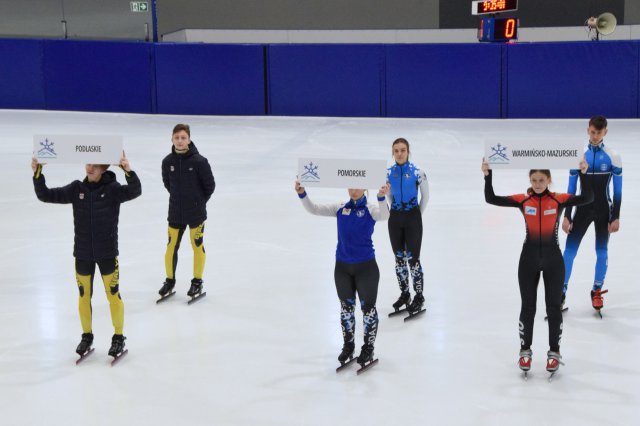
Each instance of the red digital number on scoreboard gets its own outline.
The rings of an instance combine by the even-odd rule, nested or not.
[[[518,9],[517,0],[492,0],[484,1],[472,1],[472,15],[484,14],[488,14],[499,13],[505,12],[514,11]]]
[[[482,11],[484,12],[497,11],[501,11],[505,10],[506,6],[506,0],[496,0],[492,1],[483,1],[482,4]]]

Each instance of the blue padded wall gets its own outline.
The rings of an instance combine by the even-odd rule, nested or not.
[[[383,47],[378,45],[272,45],[268,47],[269,105],[269,113],[275,115],[310,116],[352,116],[375,117],[382,115],[384,101],[382,92],[383,84]]]
[[[638,117],[638,42],[631,41],[615,42],[600,41],[596,42],[552,43],[525,43],[508,45],[507,88],[507,118],[585,118],[599,113],[610,118],[625,118]]]
[[[172,114],[246,115],[264,115],[266,106],[265,93],[264,46],[260,45],[173,44],[157,44],[155,48],[157,92],[157,112]]]
[[[489,44],[381,45],[230,45],[51,40],[21,40],[3,39],[0,45],[0,108],[184,114],[397,117],[506,118],[584,118],[598,113],[613,118],[640,118],[640,41]]]
[[[153,112],[152,92],[153,88],[152,57],[152,44],[146,43],[106,42],[57,40],[45,41],[44,60],[46,108],[58,110],[145,113]]]
[[[45,109],[44,84],[44,78],[42,65],[43,47],[43,41],[39,40],[0,40],[0,108],[11,109]]]
[[[386,117],[448,117],[471,118],[501,118],[501,57],[503,46],[499,45],[443,44],[421,45],[386,45]]]

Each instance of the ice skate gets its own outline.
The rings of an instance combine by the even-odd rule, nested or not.
[[[549,351],[547,353],[547,363],[546,368],[549,373],[551,373],[549,377],[549,381],[551,381],[555,374],[558,370],[560,366],[565,364],[561,360],[562,358],[559,352]]]
[[[114,357],[113,361],[111,363],[112,366],[116,364],[120,359],[128,353],[128,349],[124,349],[125,347],[125,343],[126,337],[118,334],[114,334],[112,338],[112,342],[111,347],[109,350],[108,355]]]
[[[598,315],[602,318],[601,310],[603,307],[604,303],[602,295],[608,292],[608,290],[604,290],[598,289],[594,291],[591,291],[591,295],[592,305],[595,310],[596,310]]]
[[[409,292],[402,292],[397,301],[393,303],[394,312],[391,313],[387,316],[391,317],[395,316],[401,313],[406,312],[411,302],[411,296]],[[402,308],[403,304],[406,307]]]
[[[92,333],[82,333],[81,341],[77,347],[75,352],[81,357],[75,363],[78,364],[85,359],[94,352],[94,348],[92,347],[93,339],[94,337]]]
[[[191,282],[191,286],[187,294],[187,295],[191,297],[187,304],[191,304],[196,301],[205,296],[207,292],[202,292],[203,286],[203,280],[194,278]]]
[[[174,288],[176,280],[167,278],[158,293],[159,293],[161,297],[155,303],[159,303],[169,298],[175,294]]]
[[[378,359],[374,359],[374,347],[369,344],[364,344],[361,349],[361,353],[357,358],[357,362],[362,367],[356,371],[358,375],[366,371],[378,363]]]
[[[423,307],[425,299],[421,292],[416,294],[411,303],[407,308],[408,316],[404,318],[405,322],[414,318],[418,316],[426,311]]]
[[[355,346],[353,342],[348,342],[344,344],[342,350],[338,357],[338,361],[340,362],[340,366],[336,368],[336,372],[340,372],[345,368],[353,363],[357,359],[353,357]]]
[[[529,379],[528,378],[528,372],[531,368],[532,360],[532,349],[522,349],[519,354],[519,360],[518,364],[519,368],[523,371],[525,380]]]

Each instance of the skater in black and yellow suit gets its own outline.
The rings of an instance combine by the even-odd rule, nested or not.
[[[172,139],[173,146],[171,154],[165,157],[162,163],[162,176],[164,185],[169,193],[168,232],[168,242],[165,258],[166,280],[158,293],[163,297],[171,293],[175,285],[175,275],[178,259],[178,252],[183,235],[188,225],[190,239],[194,254],[193,278],[191,282],[191,286],[187,294],[193,298],[202,293],[203,280],[202,280],[206,256],[203,243],[204,223],[207,218],[206,204],[215,190],[215,182],[212,171],[207,159],[199,153],[195,145],[190,139],[190,127],[185,124],[178,124],[173,128]]]
[[[36,194],[39,200],[50,203],[72,204],[74,219],[74,250],[76,277],[79,293],[79,312],[83,332],[81,342],[75,351],[82,356],[90,349],[93,342],[91,297],[93,293],[93,283],[96,263],[98,265],[110,306],[111,316],[115,332],[109,354],[115,357],[123,351],[125,338],[123,334],[124,316],[124,307],[119,290],[118,245],[118,225],[120,204],[138,197],[141,193],[141,184],[136,174],[130,168],[129,162],[123,153],[119,166],[125,171],[126,186],[118,183],[114,173],[107,170],[108,165],[89,164],[85,166],[86,176],[83,181],[77,180],[63,187],[55,188],[48,188],[42,170],[43,165],[32,159],[33,181]]]

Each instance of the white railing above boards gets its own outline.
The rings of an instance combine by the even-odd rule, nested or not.
[[[162,42],[244,43],[271,44],[338,43],[379,43],[383,44],[422,43],[477,43],[477,29],[372,30],[227,30],[205,29],[184,29],[178,31],[162,35]],[[519,42],[556,41],[586,41],[590,40],[584,26],[573,27],[519,27]],[[613,34],[602,37],[602,40],[635,40],[640,39],[640,25],[622,25],[617,27]]]

